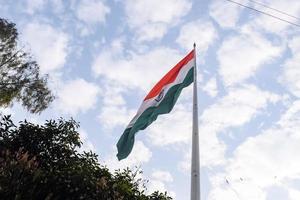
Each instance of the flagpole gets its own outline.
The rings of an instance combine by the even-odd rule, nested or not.
[[[198,122],[198,113],[197,82],[197,76],[196,55],[196,46],[195,42],[193,46],[194,48],[194,73],[193,94],[193,120],[192,141],[192,148],[191,169],[191,200],[199,200],[201,199],[200,192],[200,170],[199,149],[199,143]]]

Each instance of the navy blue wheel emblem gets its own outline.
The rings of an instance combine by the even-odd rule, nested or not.
[[[156,101],[158,102],[163,98],[164,94],[164,90],[163,88],[155,100]]]

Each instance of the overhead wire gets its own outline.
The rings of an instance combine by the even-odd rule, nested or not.
[[[253,3],[264,7],[277,12],[290,17],[295,19],[300,20],[300,18],[295,16],[288,13],[275,8],[271,7],[266,4],[262,3],[252,0],[248,0],[248,1]]]
[[[272,14],[262,11],[252,7],[246,5],[239,2],[238,2],[231,0],[225,0],[227,1],[238,5],[245,8],[252,10],[257,12],[268,16],[276,19],[290,24],[295,26],[300,27],[300,24],[295,23],[281,18]]]

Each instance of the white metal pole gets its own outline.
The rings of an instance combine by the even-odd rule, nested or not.
[[[201,199],[200,192],[200,171],[199,150],[199,145],[198,124],[198,113],[197,82],[197,77],[196,56],[196,45],[194,42],[194,73],[193,94],[193,117],[192,148],[191,169],[191,200],[199,200]]]

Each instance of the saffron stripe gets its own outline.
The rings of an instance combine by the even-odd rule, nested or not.
[[[190,53],[177,64],[158,82],[152,89],[145,98],[144,101],[148,99],[150,99],[158,95],[164,86],[173,82],[176,78],[181,69],[191,60],[194,58],[194,51],[193,49]]]

